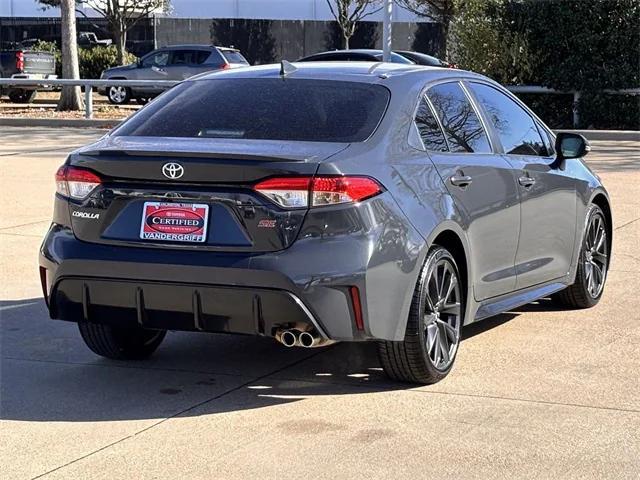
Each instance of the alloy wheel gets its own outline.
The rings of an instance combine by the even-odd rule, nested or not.
[[[597,298],[601,293],[604,287],[607,273],[608,252],[607,235],[603,217],[598,213],[591,216],[586,232],[584,242],[584,257],[585,285],[589,295],[593,298]]]
[[[117,87],[110,87],[109,92],[109,96],[111,100],[115,103],[120,103],[124,102],[127,97],[127,92],[125,87],[119,86]]]
[[[442,258],[431,268],[427,282],[424,317],[425,338],[427,355],[435,368],[439,370],[445,370],[453,363],[460,339],[461,317],[461,303],[460,284],[454,267],[448,259]]]

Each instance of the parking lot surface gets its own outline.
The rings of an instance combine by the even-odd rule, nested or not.
[[[37,267],[38,247],[50,221],[54,188],[53,175],[69,151],[103,135],[105,131],[87,130],[1,127],[0,144],[0,478],[205,478],[209,479],[260,478],[452,478],[640,478],[640,141],[595,140],[587,162],[601,175],[612,196],[614,219],[614,255],[603,300],[592,310],[564,311],[544,300],[466,328],[453,373],[437,385],[420,387],[390,382],[383,376],[373,344],[339,344],[323,349],[286,349],[270,339],[172,332],[153,358],[140,362],[116,362],[97,357],[84,346],[74,324],[49,320],[41,296]]]

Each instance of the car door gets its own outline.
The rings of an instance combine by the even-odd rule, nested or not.
[[[166,70],[170,60],[170,51],[166,50],[159,50],[153,52],[142,58],[139,66],[134,73],[137,80],[168,80],[168,74]],[[161,92],[165,89],[154,87],[141,87],[135,89],[141,93],[156,94]]]
[[[200,50],[190,49],[173,50],[172,53],[169,64],[166,69],[167,73],[167,80],[181,81],[199,73],[202,73],[207,70],[198,64]]]
[[[575,181],[568,171],[557,167],[554,162],[554,153],[549,147],[548,134],[526,109],[508,94],[489,84],[470,81],[469,86],[500,141],[505,157],[513,167],[518,179],[521,210],[521,221],[520,238],[516,258],[517,288],[521,289],[563,277],[569,272],[573,256],[576,226],[577,195]]]
[[[423,143],[455,203],[468,238],[475,296],[478,301],[513,291],[517,285],[514,265],[520,226],[520,211],[516,181],[511,166],[501,154],[493,152],[492,143],[475,107],[460,81],[437,84],[429,88],[418,109],[416,121]]]

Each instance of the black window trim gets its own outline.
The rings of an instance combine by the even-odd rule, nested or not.
[[[412,119],[412,128],[418,128],[415,119],[420,105],[421,97],[425,97],[433,115],[434,115],[443,134],[447,145],[448,151],[444,152],[440,151],[434,152],[439,154],[488,155],[494,155],[501,152],[496,152],[496,146],[501,146],[501,144],[496,144],[495,142],[493,129],[488,127],[483,111],[479,109],[474,96],[467,88],[465,84],[466,78],[463,77],[455,78],[442,78],[428,83],[421,91],[417,101],[414,107]],[[458,83],[471,105],[478,118],[486,136],[491,150],[490,152],[451,152],[450,147],[440,120],[428,96],[428,92],[431,88],[447,83]],[[421,140],[423,146],[423,150],[429,152],[426,148]]]

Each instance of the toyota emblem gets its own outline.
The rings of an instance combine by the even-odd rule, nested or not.
[[[184,173],[184,168],[180,164],[176,163],[165,163],[162,168],[162,172],[164,176],[170,179],[178,179],[182,177]]]

